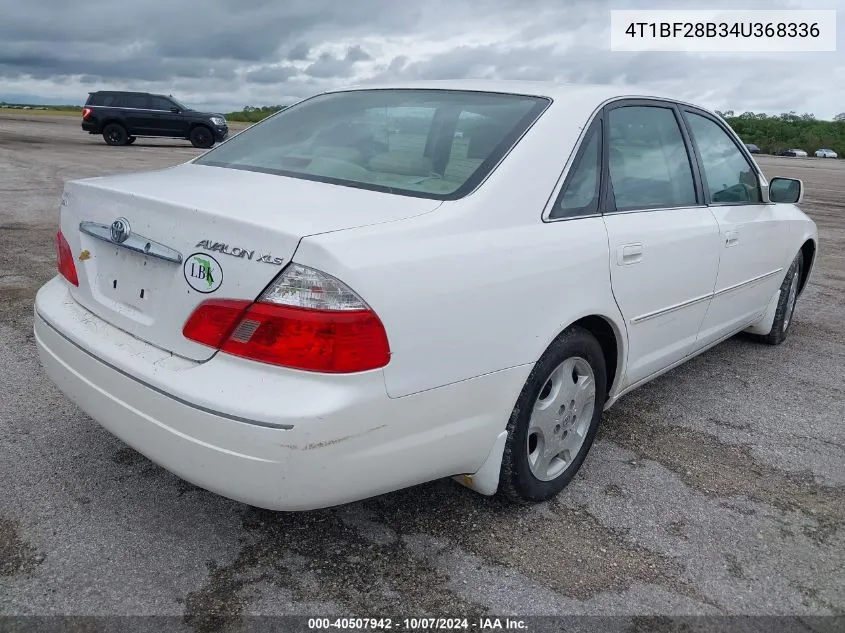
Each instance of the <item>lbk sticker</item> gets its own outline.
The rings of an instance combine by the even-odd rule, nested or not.
[[[186,258],[183,269],[185,278],[188,284],[195,290],[201,293],[211,293],[217,290],[221,285],[223,276],[221,267],[218,261],[209,255],[204,253],[195,253]]]

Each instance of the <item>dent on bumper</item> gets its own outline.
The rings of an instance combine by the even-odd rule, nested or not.
[[[264,366],[265,405],[285,412],[285,419],[297,421],[290,430],[256,425],[247,421],[254,411],[254,402],[224,400],[217,385],[237,383],[244,373],[259,364],[218,356],[204,364],[178,359],[172,368],[153,367],[158,379],[178,386],[186,373],[214,377],[217,382],[199,381],[208,393],[203,407],[154,386],[152,376],[144,375],[140,367],[128,372],[114,352],[110,362],[104,362],[110,335],[133,338],[88,313],[85,319],[99,334],[82,345],[73,335],[79,316],[62,280],[58,279],[42,288],[36,301],[35,334],[39,356],[46,373],[67,396],[106,429],[155,462],[196,485],[249,504],[277,510],[305,510],[349,502],[450,475],[475,472],[484,463],[504,425],[529,368],[515,368],[405,398],[391,399],[386,396],[381,371],[358,375],[348,394],[323,375],[276,376]],[[155,348],[134,338],[130,354],[137,358],[140,350],[154,354]],[[231,413],[242,413],[243,422],[232,418]],[[313,384],[303,392],[303,380]],[[214,413],[215,409],[226,410],[226,416]]]

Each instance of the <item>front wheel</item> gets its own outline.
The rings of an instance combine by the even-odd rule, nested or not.
[[[189,139],[194,147],[205,149],[212,147],[214,143],[214,139],[212,133],[206,126],[198,125],[192,129],[189,135]]]
[[[788,332],[793,320],[794,311],[797,301],[804,263],[803,258],[803,253],[799,251],[789,268],[780,288],[780,294],[772,327],[769,333],[762,337],[763,341],[771,345],[777,345],[781,343],[787,338]]]
[[[571,327],[562,333],[542,356],[533,369],[518,399],[510,418],[500,477],[500,491],[507,497],[518,502],[538,502],[548,500],[560,492],[580,469],[593,442],[601,417],[606,391],[606,368],[601,346],[591,333],[580,327]]]

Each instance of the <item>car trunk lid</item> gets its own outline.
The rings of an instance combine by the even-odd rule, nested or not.
[[[212,357],[216,350],[184,338],[182,328],[197,305],[209,298],[254,300],[292,258],[301,237],[402,219],[434,210],[440,202],[285,177],[216,167],[187,164],[159,171],[67,182],[62,200],[61,227],[75,257],[80,286],[69,288],[77,301],[103,320],[145,341],[183,357],[201,361]]]

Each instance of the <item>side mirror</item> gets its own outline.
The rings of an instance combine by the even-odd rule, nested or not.
[[[171,112],[176,113],[180,113],[180,109],[179,108],[175,106],[171,106],[170,109]]]
[[[797,204],[803,199],[803,184],[801,180],[788,178],[775,177],[769,183],[769,198],[771,202]]]

